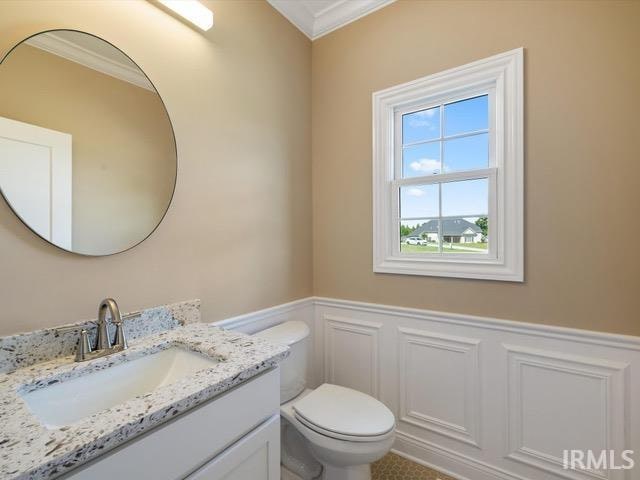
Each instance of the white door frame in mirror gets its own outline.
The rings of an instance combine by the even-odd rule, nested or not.
[[[62,248],[72,251],[72,135],[6,118],[0,116],[0,185],[6,186],[1,192],[16,215],[37,234],[46,240]],[[20,151],[23,155],[9,155],[9,151]],[[43,190],[38,187],[44,186],[48,187]],[[33,182],[36,177],[39,181]]]

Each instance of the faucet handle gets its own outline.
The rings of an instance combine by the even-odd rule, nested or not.
[[[90,345],[88,333],[86,329],[82,329],[81,332],[78,347],[76,353],[76,361],[83,361],[88,353],[92,351],[91,345]]]
[[[119,347],[123,350],[128,348],[128,346],[123,326],[123,321],[121,320],[115,323],[116,327],[116,330],[114,342],[114,347]]]

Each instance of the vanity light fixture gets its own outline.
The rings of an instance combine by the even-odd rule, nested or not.
[[[197,0],[158,0],[159,3],[192,23],[201,29],[205,31],[209,30],[214,24],[214,13]]]

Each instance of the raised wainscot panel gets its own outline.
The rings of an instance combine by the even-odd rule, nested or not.
[[[630,478],[624,470],[575,471],[563,468],[564,450],[576,449],[585,451],[592,450],[598,455],[604,450],[624,451],[628,443],[625,430],[630,421],[627,417],[626,396],[628,392],[627,378],[627,363],[504,344],[507,351],[508,371],[508,441],[507,458],[548,471],[562,477],[579,480],[598,478],[616,480]]]
[[[379,361],[380,343],[379,329],[383,327],[381,323],[365,321],[355,319],[324,315],[324,358],[325,362],[324,371],[325,382],[352,388],[376,397],[379,397],[380,371]]]
[[[481,405],[480,382],[480,340],[400,327],[398,331],[398,372],[400,396],[399,420],[413,425],[477,447],[480,447],[480,417]]]

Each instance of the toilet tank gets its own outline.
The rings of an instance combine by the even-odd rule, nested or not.
[[[289,346],[290,352],[289,356],[280,363],[281,387],[281,404],[285,403],[298,395],[305,389],[306,383],[307,357],[310,330],[306,323],[299,321],[288,321],[283,323],[259,332],[254,333],[254,336],[259,337],[272,343]]]

